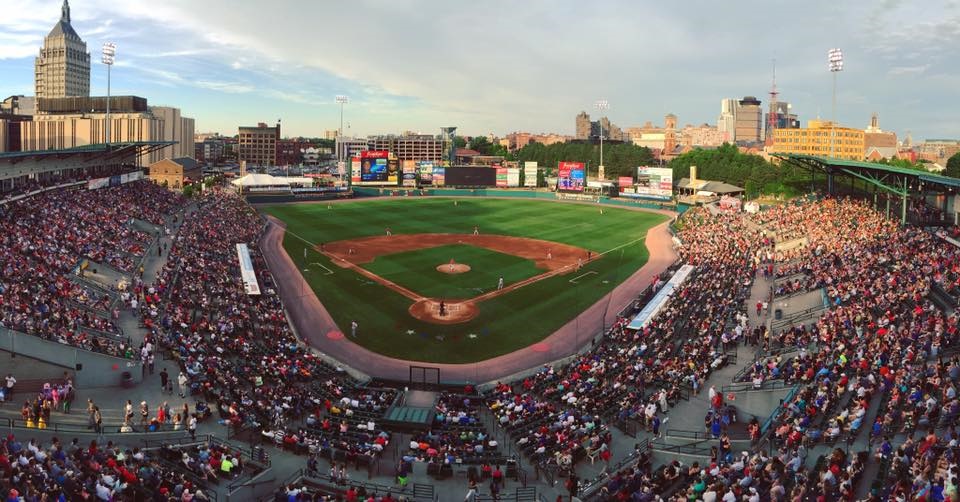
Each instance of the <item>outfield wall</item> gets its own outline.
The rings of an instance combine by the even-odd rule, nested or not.
[[[582,195],[578,198],[566,197],[562,198],[558,197],[556,192],[548,191],[513,189],[451,189],[447,188],[437,189],[421,189],[409,190],[389,188],[361,187],[353,187],[353,193],[358,197],[418,197],[429,196],[452,197],[490,197],[532,199],[556,201],[585,202],[622,207],[641,208],[661,210],[673,210],[681,214],[690,206],[683,204],[661,203],[650,201],[642,201],[631,199],[612,198],[605,196],[594,197]]]

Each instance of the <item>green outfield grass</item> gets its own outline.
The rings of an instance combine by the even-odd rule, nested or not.
[[[601,216],[599,206],[545,201],[461,198],[456,206],[447,198],[396,198],[333,204],[292,204],[264,207],[264,211],[284,221],[288,226],[283,246],[298,266],[309,269],[303,275],[344,333],[353,319],[358,321],[361,335],[356,342],[376,352],[395,357],[430,362],[461,363],[474,362],[517,350],[543,339],[597,301],[644,264],[648,255],[643,241],[648,229],[666,220],[663,215],[605,207]],[[476,224],[482,233],[526,237],[573,245],[607,255],[586,265],[579,273],[551,277],[479,304],[481,315],[467,323],[443,326],[416,320],[409,315],[410,300],[350,270],[340,268],[312,249],[312,244],[381,235],[388,226],[394,234],[425,233],[471,233]],[[438,281],[426,280],[439,264],[449,262],[450,256],[434,248],[377,258],[365,267],[396,267],[383,270],[392,281],[391,272],[410,275],[405,286],[431,297],[424,289],[451,284],[449,275]],[[478,289],[494,288],[499,271],[486,278],[477,278]],[[517,264],[516,275],[509,281],[506,269],[502,272],[507,283],[523,279],[523,267]],[[488,260],[492,251],[467,246],[471,252],[481,252],[477,259]],[[598,331],[601,326],[581,326],[584,336]],[[495,257],[499,268],[507,265],[506,257]],[[424,269],[416,270],[415,262],[423,263]],[[573,284],[569,279],[586,273]]]
[[[458,299],[471,298],[496,288],[500,277],[504,279],[505,286],[545,272],[547,270],[537,268],[533,261],[471,245],[455,244],[426,249],[398,253],[378,257],[372,262],[361,266],[366,269],[397,284],[429,298],[448,299]],[[439,265],[448,263],[451,259],[470,266],[471,270],[465,273],[450,275],[435,269]]]

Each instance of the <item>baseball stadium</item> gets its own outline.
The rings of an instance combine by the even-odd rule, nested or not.
[[[956,268],[960,255],[960,233],[937,200],[952,201],[957,184],[950,178],[864,163],[792,155],[781,160],[828,181],[798,199],[766,205],[719,196],[691,204],[556,189],[564,183],[542,187],[365,187],[314,190],[308,199],[288,188],[254,189],[210,175],[188,196],[148,181],[135,158],[164,144],[138,143],[51,153],[4,154],[2,173],[28,158],[33,177],[10,176],[3,202],[3,402],[0,419],[9,432],[2,449],[8,474],[41,458],[66,481],[2,479],[6,490],[67,495],[89,490],[124,501],[189,494],[192,500],[369,499],[456,500],[466,491],[491,500],[538,500],[570,496],[583,500],[712,498],[709,493],[748,500],[780,492],[840,499],[916,492],[901,481],[902,470],[949,454],[957,416]],[[859,176],[888,182],[858,189]],[[102,477],[115,474],[125,481],[110,486]],[[101,458],[107,470],[92,471]]]
[[[0,105],[0,493],[6,502],[247,502],[697,502],[958,501],[960,462],[960,141],[933,140],[921,147],[880,129],[876,113],[868,129],[843,128],[819,118],[805,129],[773,85],[767,132],[758,98],[724,99],[718,125],[678,127],[677,117],[622,130],[605,117],[576,114],[576,136],[512,132],[507,138],[458,136],[455,129],[360,138],[344,135],[344,94],[322,110],[305,90],[366,82],[343,76],[363,66],[298,81],[310,58],[290,64],[265,43],[230,62],[238,40],[255,40],[256,33],[203,31],[201,48],[189,37],[200,21],[257,11],[244,7],[211,15],[198,3],[187,22],[156,22],[178,9],[110,6],[138,20],[121,38],[139,64],[121,58],[116,70],[160,80],[160,87],[202,89],[206,111],[265,106],[306,114],[311,128],[329,122],[336,102],[341,126],[316,138],[282,137],[280,124],[237,127],[237,135],[194,134],[194,121],[171,106],[149,106],[145,97],[110,95],[117,44],[103,43],[107,97],[90,96],[90,57],[66,2],[31,66],[37,96],[11,96]],[[401,92],[364,85],[365,113],[383,114],[358,127],[386,129],[397,116],[406,121],[469,118],[473,129],[488,115]],[[499,86],[527,80],[528,72],[497,79],[475,52],[457,46],[480,71],[420,73],[415,88],[486,86],[482,93],[515,107],[520,94]],[[423,11],[403,4],[390,22],[408,31],[383,52],[377,6],[362,6],[365,43],[413,68],[410,25]],[[20,68],[17,56],[39,20],[21,17],[40,3],[6,8],[0,26],[0,68]],[[563,75],[576,75],[571,55],[556,51],[565,68],[536,89],[561,108]],[[457,30],[473,22],[492,40],[498,27],[454,4]],[[132,40],[161,24],[183,30],[137,48]],[[304,49],[328,59],[337,31],[325,31]],[[281,2],[260,22],[295,26]],[[503,37],[527,67],[521,30]],[[843,52],[828,51],[835,96]],[[930,64],[892,69],[890,75],[921,75]],[[231,69],[229,80],[218,81],[211,54]],[[314,24],[314,2],[305,2],[295,13]],[[536,104],[512,113],[537,124]],[[113,18],[104,18],[96,33],[114,33]],[[528,23],[519,2],[510,14]],[[619,50],[637,45],[612,37]],[[881,27],[875,12],[860,16]],[[343,46],[335,56],[356,59]]]

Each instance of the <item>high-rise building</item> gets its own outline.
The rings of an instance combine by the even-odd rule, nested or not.
[[[736,119],[737,99],[725,98],[721,100],[721,112],[718,118],[717,129],[723,136],[723,141],[732,143],[736,141],[735,131]]]
[[[723,133],[719,131],[718,127],[712,126],[708,124],[703,124],[699,126],[686,125],[681,131],[681,145],[685,147],[716,147],[721,145],[726,141]]]
[[[575,133],[576,139],[586,140],[592,136],[592,125],[589,114],[582,110],[576,117],[576,126]]]
[[[762,128],[762,117],[761,102],[755,97],[751,96],[747,96],[737,102],[734,118],[734,141],[739,144],[747,144],[758,143],[762,140],[761,136]]]
[[[791,113],[792,106],[788,102],[778,101],[776,104],[776,129],[786,128],[791,129],[796,129],[800,127],[800,122],[796,114]],[[767,112],[764,122],[764,138],[770,137],[770,112]]]
[[[337,138],[339,131],[335,129],[331,130],[325,130],[324,135],[324,139],[329,140],[334,140]]]
[[[257,166],[264,167],[277,165],[277,142],[280,137],[280,126],[279,122],[275,127],[269,127],[264,123],[259,123],[256,127],[250,126],[239,126],[238,161],[246,161],[247,168]]]
[[[829,121],[809,120],[807,128],[789,129],[778,129],[774,131],[774,139],[771,153],[785,153],[802,154],[843,159],[860,161],[864,159],[864,130],[838,126]]]
[[[35,94],[37,98],[53,98],[77,96],[89,96],[90,88],[90,55],[87,51],[86,43],[81,39],[71,25],[70,7],[67,0],[64,0],[60,19],[45,38],[44,44],[35,60]]]

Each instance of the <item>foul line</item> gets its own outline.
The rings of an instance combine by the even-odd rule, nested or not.
[[[326,270],[327,271],[323,274],[326,275],[333,275],[335,271],[333,271],[321,263],[319,262],[312,262],[310,264],[312,265],[316,265]]]
[[[595,271],[589,271],[585,273],[577,276],[569,280],[570,283],[577,284],[577,281],[582,278],[590,275],[597,274],[597,272]]]
[[[304,238],[285,227],[279,227],[286,233],[288,233],[296,238],[309,245],[312,250],[316,251],[317,245]],[[311,265],[317,265],[325,269],[327,271],[322,275],[333,275],[335,272],[319,262],[312,262]],[[280,226],[272,220],[268,220],[269,223],[275,225]],[[327,255],[321,252],[320,254]]]

